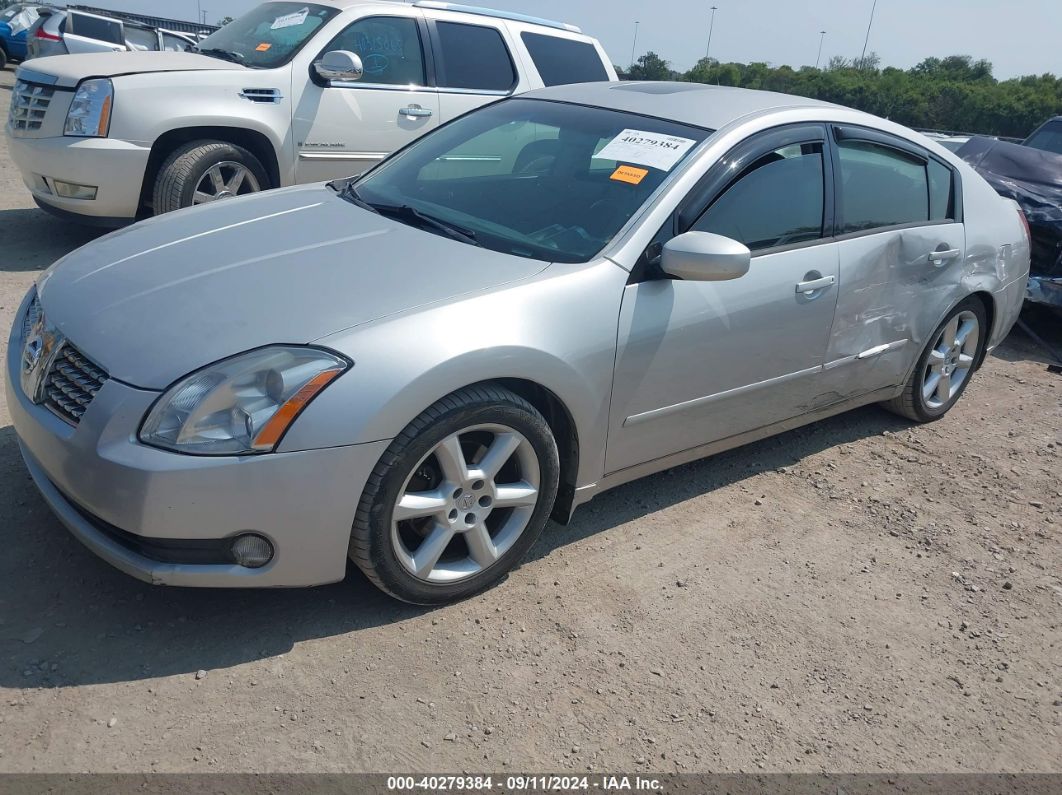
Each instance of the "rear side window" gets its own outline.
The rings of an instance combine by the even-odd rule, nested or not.
[[[939,221],[955,218],[953,195],[953,175],[951,169],[936,161],[930,160],[927,166],[929,184],[930,216],[930,221]]]
[[[1032,134],[1025,143],[1025,145],[1035,148],[1059,154],[1062,154],[1062,122],[1053,121],[1044,125]]]
[[[69,33],[80,36],[119,45],[125,45],[122,35],[123,25],[117,21],[71,12],[67,19],[68,23],[67,28]]]
[[[576,83],[608,81],[608,74],[595,47],[589,43],[542,34],[526,32],[521,36],[546,87]]]
[[[447,22],[437,22],[436,26],[441,52],[439,67],[439,85],[443,87],[491,91],[508,91],[516,84],[516,75],[509,52],[499,31],[494,28]]]
[[[715,200],[693,226],[692,231],[709,232],[722,235],[743,243],[753,251],[819,239],[823,236],[824,186],[823,147],[820,142],[785,147],[767,154],[753,163]]]
[[[838,147],[842,185],[840,200],[841,235],[896,225],[928,221],[930,217],[929,191],[926,162],[895,149],[863,141],[841,141]]]

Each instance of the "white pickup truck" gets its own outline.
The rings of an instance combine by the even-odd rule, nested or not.
[[[36,59],[19,66],[6,130],[10,152],[35,200],[43,209],[83,222],[117,226],[149,215],[265,189],[359,174],[392,152],[447,121],[501,97],[556,84],[616,80],[616,73],[600,44],[572,26],[524,16],[430,0],[320,0],[309,2],[267,2],[203,40],[193,53],[138,52],[73,55]]]

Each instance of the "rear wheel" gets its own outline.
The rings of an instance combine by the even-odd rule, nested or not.
[[[929,344],[920,357],[909,381],[899,396],[884,404],[890,410],[915,421],[924,423],[939,419],[953,407],[967,387],[978,365],[987,339],[986,314],[984,306],[978,298],[970,297],[955,307],[932,335]]]
[[[376,585],[394,597],[416,604],[441,604],[464,598],[495,584],[522,560],[541,532],[550,514],[559,483],[559,455],[547,422],[531,405],[510,391],[488,385],[461,390],[431,406],[395,438],[370,477],[355,517],[349,556]]]
[[[0,46],[0,70],[5,69],[8,61],[8,57],[6,52],[2,46]]]
[[[217,141],[194,141],[179,148],[166,159],[158,173],[153,192],[153,208],[156,215],[182,208],[241,196],[270,188],[269,179],[260,161],[248,150],[230,143]]]

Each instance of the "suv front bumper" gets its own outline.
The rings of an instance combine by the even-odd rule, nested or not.
[[[7,142],[9,151],[26,185],[39,205],[46,209],[57,209],[60,215],[84,216],[87,222],[132,222],[136,217],[140,204],[141,191],[151,149],[117,139],[61,137],[40,138],[15,136],[8,125]],[[96,199],[73,199],[60,197],[54,190],[54,180],[97,188]]]

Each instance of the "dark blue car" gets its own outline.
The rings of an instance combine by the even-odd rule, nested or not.
[[[36,17],[35,11],[35,4],[23,3],[17,3],[3,7],[0,11],[0,68],[4,67],[8,61],[20,61],[25,59],[27,54],[27,35],[28,29]],[[34,19],[15,19],[27,10]]]

